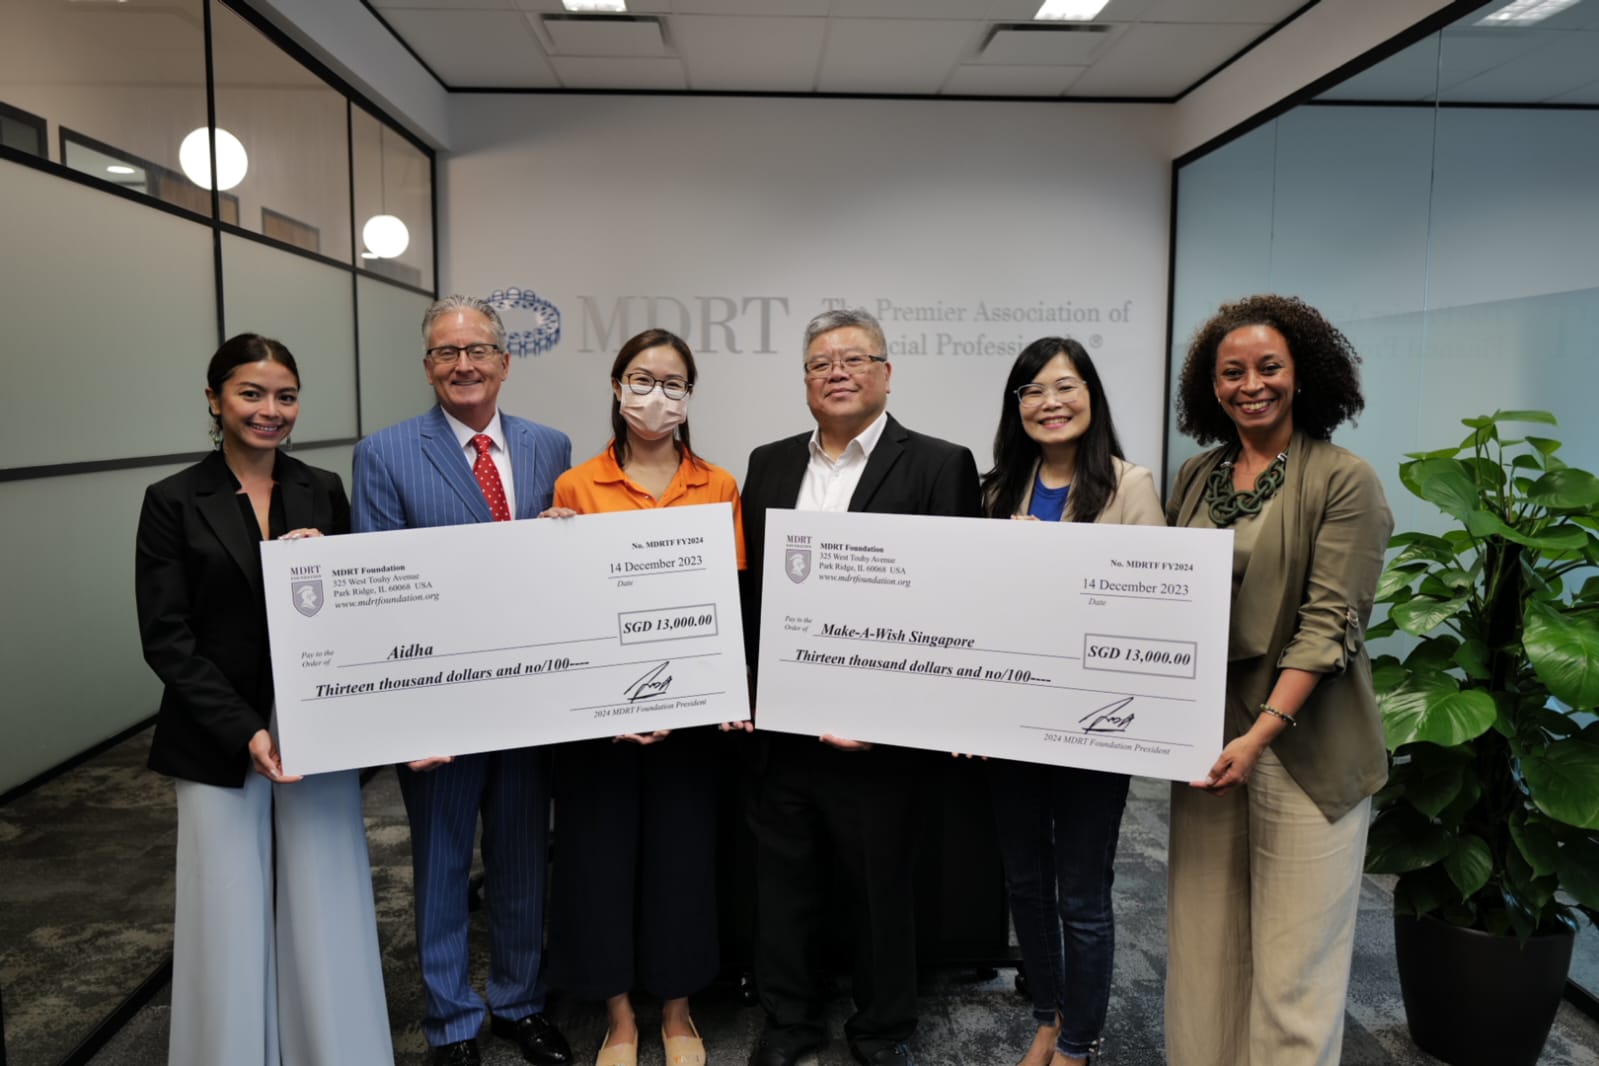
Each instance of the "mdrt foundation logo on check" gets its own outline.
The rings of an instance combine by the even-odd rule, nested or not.
[[[292,602],[296,610],[305,617],[315,616],[321,609],[325,601],[319,566],[315,565],[290,566],[290,589]]]
[[[530,289],[510,287],[491,292],[485,301],[498,311],[507,328],[506,349],[508,353],[519,356],[540,355],[552,349],[561,339],[561,313],[555,305],[541,298]]]
[[[804,535],[788,535],[785,553],[785,573],[794,584],[802,583],[810,576],[812,565],[811,537]]]

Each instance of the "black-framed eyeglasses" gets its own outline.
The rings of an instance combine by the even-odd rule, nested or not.
[[[864,353],[851,353],[837,358],[819,356],[808,360],[803,364],[806,376],[810,378],[820,378],[830,375],[835,367],[840,367],[847,373],[854,376],[864,373],[875,363],[887,363],[887,355]]]
[[[464,352],[472,364],[478,366],[486,366],[502,354],[501,349],[495,344],[473,344],[466,346],[443,345],[428,349],[425,354],[429,362],[435,365],[454,365]]]
[[[1071,403],[1080,400],[1083,394],[1083,383],[1077,379],[1063,378],[1051,385],[1031,383],[1015,388],[1014,393],[1020,406],[1024,408],[1031,408],[1041,406],[1049,396],[1054,396],[1062,402]]]
[[[635,371],[626,375],[621,382],[635,395],[646,395],[658,387],[667,399],[675,400],[684,399],[692,390],[693,386],[683,378],[673,377],[659,380],[645,371]]]

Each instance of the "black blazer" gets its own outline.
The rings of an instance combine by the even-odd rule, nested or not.
[[[883,433],[873,450],[848,508],[856,512],[981,517],[977,468],[971,451],[962,446],[906,429],[889,415]],[[759,623],[767,508],[794,508],[808,464],[810,431],[756,448],[750,456],[742,494],[747,567],[740,575],[746,654],[752,675],[758,658]]]
[[[236,485],[219,451],[199,463],[150,486],[145,495],[137,532],[135,578],[138,616],[145,660],[165,684],[148,765],[163,774],[217,786],[241,787],[250,769],[247,745],[253,734],[267,726],[274,697],[257,531],[250,528],[238,504]],[[350,531],[350,507],[339,476],[278,453],[274,470],[288,529],[314,528],[331,535]]]

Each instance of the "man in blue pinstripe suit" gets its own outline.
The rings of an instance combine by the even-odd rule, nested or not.
[[[529,1062],[559,1066],[572,1060],[567,1042],[544,1014],[542,954],[549,792],[548,754],[539,747],[420,760],[397,769],[411,829],[418,943],[425,994],[424,1032],[436,1066],[473,1066],[481,1060],[476,1038],[487,1014],[494,1034],[515,1041]],[[500,413],[496,400],[509,368],[504,328],[494,308],[475,298],[451,295],[434,303],[424,315],[425,370],[439,403],[425,414],[376,432],[359,443],[354,452],[353,526],[356,532],[486,522],[498,517],[532,518],[550,505],[555,479],[570,466],[570,439],[552,428]],[[486,1003],[470,985],[468,949],[468,887],[474,838],[480,814],[491,954]]]

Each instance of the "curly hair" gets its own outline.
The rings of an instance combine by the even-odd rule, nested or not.
[[[1220,342],[1233,330],[1262,324],[1278,331],[1286,340],[1299,391],[1292,404],[1293,425],[1319,440],[1329,440],[1335,428],[1364,410],[1358,367],[1360,359],[1346,336],[1316,310],[1296,297],[1261,293],[1224,305],[1193,334],[1179,378],[1177,401],[1178,429],[1201,444],[1237,441],[1236,427],[1215,398],[1214,371]]]

